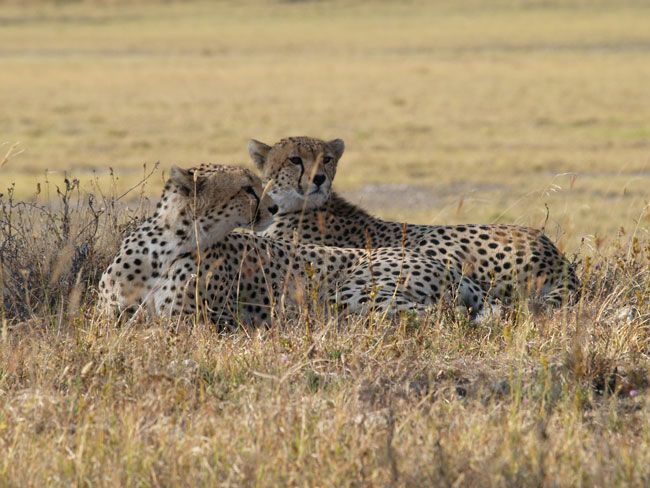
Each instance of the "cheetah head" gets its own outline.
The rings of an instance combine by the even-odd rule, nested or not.
[[[259,177],[244,168],[211,164],[189,169],[183,169],[176,166],[172,167],[170,177],[166,185],[158,210],[169,227],[176,230],[178,236],[191,236],[197,230],[202,243],[224,236],[236,227],[247,227],[257,231],[262,230],[269,226],[278,208],[265,190]]]
[[[250,156],[257,167],[261,171],[264,182],[274,181],[268,192],[284,212],[298,211],[304,209],[318,208],[330,198],[332,181],[335,175],[338,162],[344,151],[344,143],[340,138],[328,141],[307,137],[291,137],[282,140],[271,147],[256,140],[250,140],[248,147]]]

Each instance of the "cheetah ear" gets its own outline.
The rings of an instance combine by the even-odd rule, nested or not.
[[[335,139],[328,142],[326,143],[333,152],[337,160],[340,159],[343,154],[345,149],[345,145],[343,140],[341,139]]]
[[[254,139],[251,139],[248,144],[248,151],[251,158],[254,163],[259,170],[262,170],[266,161],[266,159],[271,148],[270,146]]]
[[[188,196],[194,193],[195,189],[197,194],[201,193],[205,185],[206,178],[201,176],[195,176],[192,171],[181,168],[177,166],[172,166],[171,170],[170,179],[181,191],[183,195]]]

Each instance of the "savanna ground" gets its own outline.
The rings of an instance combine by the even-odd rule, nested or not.
[[[605,486],[650,484],[650,406],[647,389],[650,366],[650,209],[650,7],[643,1],[466,1],[454,2],[139,2],[9,2],[0,4],[0,259],[2,285],[0,351],[0,479],[2,485],[307,485]],[[514,316],[476,327],[443,313],[423,322],[407,319],[396,326],[368,316],[345,324],[307,319],[282,321],[269,330],[220,335],[203,326],[173,331],[163,322],[118,329],[95,313],[93,286],[124,233],[148,211],[169,166],[211,161],[247,164],[246,142],[251,136],[268,142],[297,134],[344,138],[348,144],[335,185],[352,199],[385,217],[422,222],[508,222],[542,227],[571,257],[577,253],[585,291],[578,307],[548,315],[532,315],[523,308]]]

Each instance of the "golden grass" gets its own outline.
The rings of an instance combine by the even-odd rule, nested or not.
[[[0,225],[0,486],[70,485],[443,486],[647,486],[650,482],[650,406],[647,395],[650,339],[650,250],[648,236],[650,12],[643,2],[416,1],[408,2],[352,2],[54,3],[2,4],[0,21]],[[575,309],[541,317],[525,313],[474,328],[442,314],[424,322],[406,319],[396,326],[365,317],[341,324],[287,320],[266,331],[243,330],[221,336],[204,326],[172,331],[164,322],[119,329],[96,315],[94,285],[122,236],[147,209],[146,195],[159,194],[161,171],[120,200],[119,196],[160,160],[162,168],[210,161],[247,163],[246,142],[250,136],[270,142],[295,133],[344,138],[348,147],[337,176],[337,186],[382,216],[421,222],[497,221],[541,225],[546,221],[547,232],[569,252],[581,252],[584,299]],[[79,178],[81,190],[73,180],[65,191],[63,171]],[[15,180],[15,194],[3,191]]]
[[[123,236],[148,206],[143,193],[136,211],[129,211],[115,194],[95,195],[90,201],[71,180],[53,202],[18,202],[7,196],[0,198],[0,447],[0,480],[10,486],[76,485],[370,486],[507,486],[646,485],[650,479],[650,405],[647,394],[650,365],[650,244],[625,236],[609,243],[602,254],[585,257],[580,271],[585,290],[578,306],[547,315],[531,315],[524,307],[511,316],[477,325],[442,312],[422,321],[409,316],[392,325],[370,316],[340,322],[280,317],[269,330],[244,329],[221,335],[205,324],[177,328],[168,322],[151,321],[121,328],[98,315],[95,305],[97,280]]]
[[[24,486],[81,484],[104,485],[188,485],[207,484],[273,486],[283,485],[348,486],[366,485],[431,486],[459,484],[465,486],[585,486],[646,485],[650,477],[650,409],[646,394],[648,362],[647,306],[642,309],[645,319],[598,318],[594,307],[588,307],[579,314],[542,319],[523,318],[515,322],[476,329],[449,323],[387,325],[367,323],[318,324],[311,330],[290,321],[271,330],[219,336],[203,327],[173,333],[159,324],[121,330],[91,318],[91,310],[68,318],[63,329],[39,320],[4,327],[1,344],[0,473],[9,484]]]

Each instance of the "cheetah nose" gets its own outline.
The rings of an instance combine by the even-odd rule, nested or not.
[[[325,182],[326,178],[327,177],[323,174],[316,174],[313,179],[314,184],[319,187]]]
[[[279,208],[277,205],[273,205],[269,207],[268,208],[269,212],[273,215],[274,215],[278,212]]]

